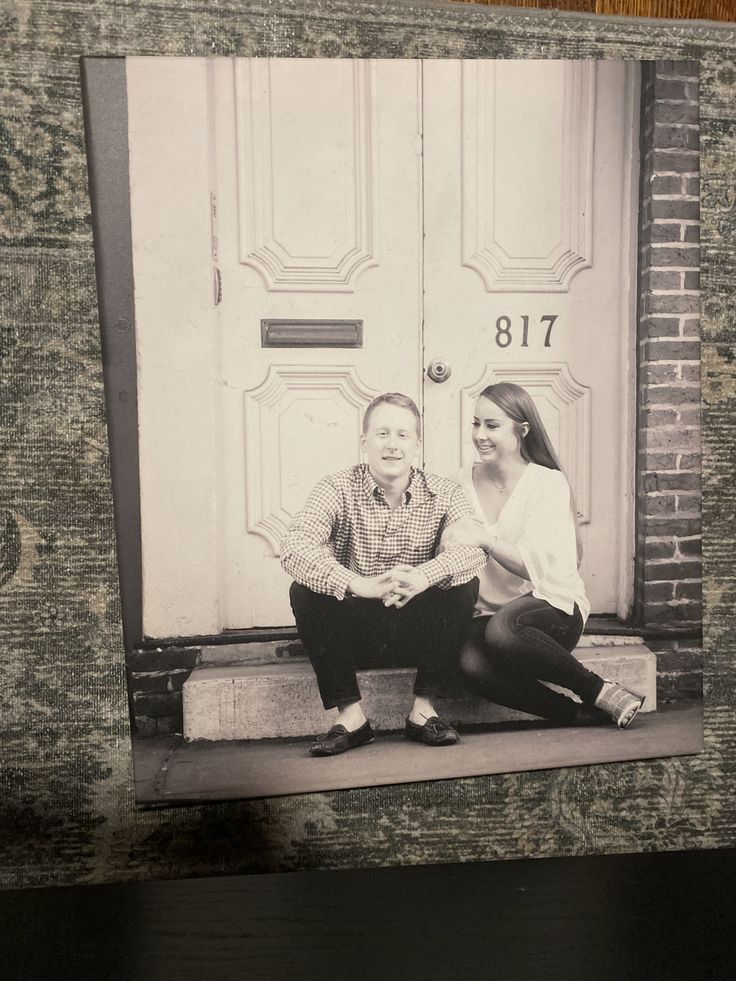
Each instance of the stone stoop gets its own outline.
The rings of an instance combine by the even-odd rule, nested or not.
[[[323,710],[312,668],[305,657],[294,653],[297,648],[292,643],[286,655],[275,646],[261,643],[202,649],[201,661],[183,686],[184,739],[189,740],[254,740],[284,737],[307,737],[327,730],[337,712]],[[656,657],[638,637],[584,636],[575,652],[581,662],[603,677],[611,678],[647,698],[642,712],[656,711]],[[409,668],[358,671],[364,711],[377,731],[394,731],[402,729],[412,701],[414,670]],[[497,706],[468,692],[458,691],[442,701],[442,715],[457,723],[471,725],[531,719],[527,714]]]

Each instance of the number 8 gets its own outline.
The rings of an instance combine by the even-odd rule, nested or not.
[[[496,344],[500,347],[504,348],[509,346],[512,340],[510,331],[511,325],[511,321],[510,317],[504,315],[497,318],[496,325]],[[506,326],[502,328],[501,323],[505,320]],[[504,337],[505,341],[501,342]]]

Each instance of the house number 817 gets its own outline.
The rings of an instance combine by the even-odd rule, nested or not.
[[[513,341],[512,330],[512,321],[509,316],[501,315],[496,319],[496,344],[500,347],[505,348],[511,345]],[[557,319],[557,315],[543,315],[540,319],[540,323],[547,326],[544,340],[544,347],[550,347],[552,328]],[[530,319],[528,315],[521,315],[522,328],[520,346],[529,347],[529,323]]]

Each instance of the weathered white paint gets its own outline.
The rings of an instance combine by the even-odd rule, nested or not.
[[[373,393],[398,389],[424,402],[426,466],[451,475],[469,452],[468,418],[474,393],[494,378],[514,379],[531,387],[569,473],[585,523],[585,577],[595,612],[626,611],[632,562],[633,388],[632,290],[636,203],[634,153],[636,66],[616,63],[191,59],[128,59],[130,151],[139,375],[145,631],[150,636],[215,633],[223,629],[289,624],[288,581],[277,562],[278,539],[316,479],[359,458],[359,417]],[[260,323],[265,318],[364,320],[363,349],[262,349]],[[452,376],[444,385],[422,380],[423,369],[436,356],[452,364]],[[496,319],[510,316],[512,344],[496,345]],[[213,305],[214,269],[222,279],[222,303]],[[558,315],[546,348],[544,314]],[[523,315],[529,318],[527,347],[519,347]]]
[[[234,64],[240,259],[260,272],[268,291],[314,292],[338,291],[353,292],[362,270],[377,264],[378,174],[376,67],[370,61],[348,60],[330,61],[295,59],[239,59]]]
[[[488,292],[567,292],[575,275],[592,264],[593,145],[595,120],[596,62],[528,61],[478,61],[461,62],[462,146],[453,149],[462,153],[462,218],[463,264],[478,271]],[[427,63],[424,70],[431,87],[432,63]]]
[[[445,358],[453,369],[449,381],[425,387],[425,455],[428,468],[450,472],[468,458],[473,395],[492,380],[512,380],[530,389],[569,474],[583,519],[584,557],[582,571],[594,613],[620,610],[619,581],[633,557],[633,540],[621,507],[634,468],[632,416],[625,412],[635,382],[626,351],[634,345],[629,290],[636,273],[631,231],[637,212],[632,210],[633,156],[632,66],[622,62],[482,62],[428,61],[424,63],[425,286],[424,344],[426,360]],[[497,344],[497,319],[510,317],[510,344],[502,333]],[[557,315],[547,348],[543,315]],[[524,316],[528,317],[528,346],[521,346]]]
[[[129,128],[130,189],[136,317],[143,570],[143,614],[145,634],[155,637],[215,632],[220,630],[217,541],[214,535],[217,411],[221,381],[217,358],[210,241],[207,65],[205,59],[129,58],[126,63]]]
[[[222,468],[219,488],[222,523],[222,627],[272,626],[294,622],[288,603],[289,580],[279,566],[277,540],[317,479],[360,459],[360,424],[364,408],[375,394],[392,389],[421,399],[421,243],[420,62],[411,61],[353,62],[349,60],[236,60],[217,63],[212,111],[215,117],[219,247],[224,299],[218,310],[222,352]],[[262,349],[260,325],[262,318],[364,320],[363,349]]]

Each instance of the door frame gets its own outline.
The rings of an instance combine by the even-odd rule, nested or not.
[[[295,638],[295,627],[234,630],[212,635],[153,637],[143,636],[141,528],[134,290],[128,171],[128,136],[125,57],[93,58],[82,58],[83,96],[91,197],[105,396],[107,415],[124,647],[127,652],[169,646],[178,647]],[[631,275],[627,307],[629,311],[627,329],[621,331],[622,365],[629,385],[622,406],[626,442],[621,455],[634,464],[626,469],[625,490],[621,502],[620,574],[617,619],[590,619],[586,632],[661,636],[655,629],[645,630],[634,621],[633,600],[636,584],[636,535],[637,491],[640,462],[637,456],[637,375],[641,357],[637,334],[637,275]],[[630,137],[633,146],[639,134],[639,91],[640,63],[633,63],[628,92],[635,112]],[[641,216],[643,203],[641,191],[631,174],[630,214]],[[630,221],[630,247],[635,258],[639,247],[639,221]],[[642,147],[639,153],[627,155],[632,167],[640,170]],[[676,636],[678,629],[675,624],[666,626],[667,637]],[[684,627],[683,636],[693,633]]]
[[[627,135],[627,152],[623,155],[627,162],[627,171],[623,176],[624,186],[629,188],[629,199],[623,201],[622,220],[628,222],[629,234],[628,249],[622,251],[621,283],[628,283],[628,293],[621,308],[628,312],[625,329],[620,332],[620,365],[626,388],[621,400],[623,445],[621,455],[626,464],[620,486],[618,564],[619,571],[616,615],[624,623],[631,619],[634,607],[636,543],[637,427],[638,345],[637,334],[639,218],[642,205],[642,198],[640,182],[642,148],[639,144],[641,101],[641,65],[637,62],[627,62],[626,87],[626,108],[631,124]]]

